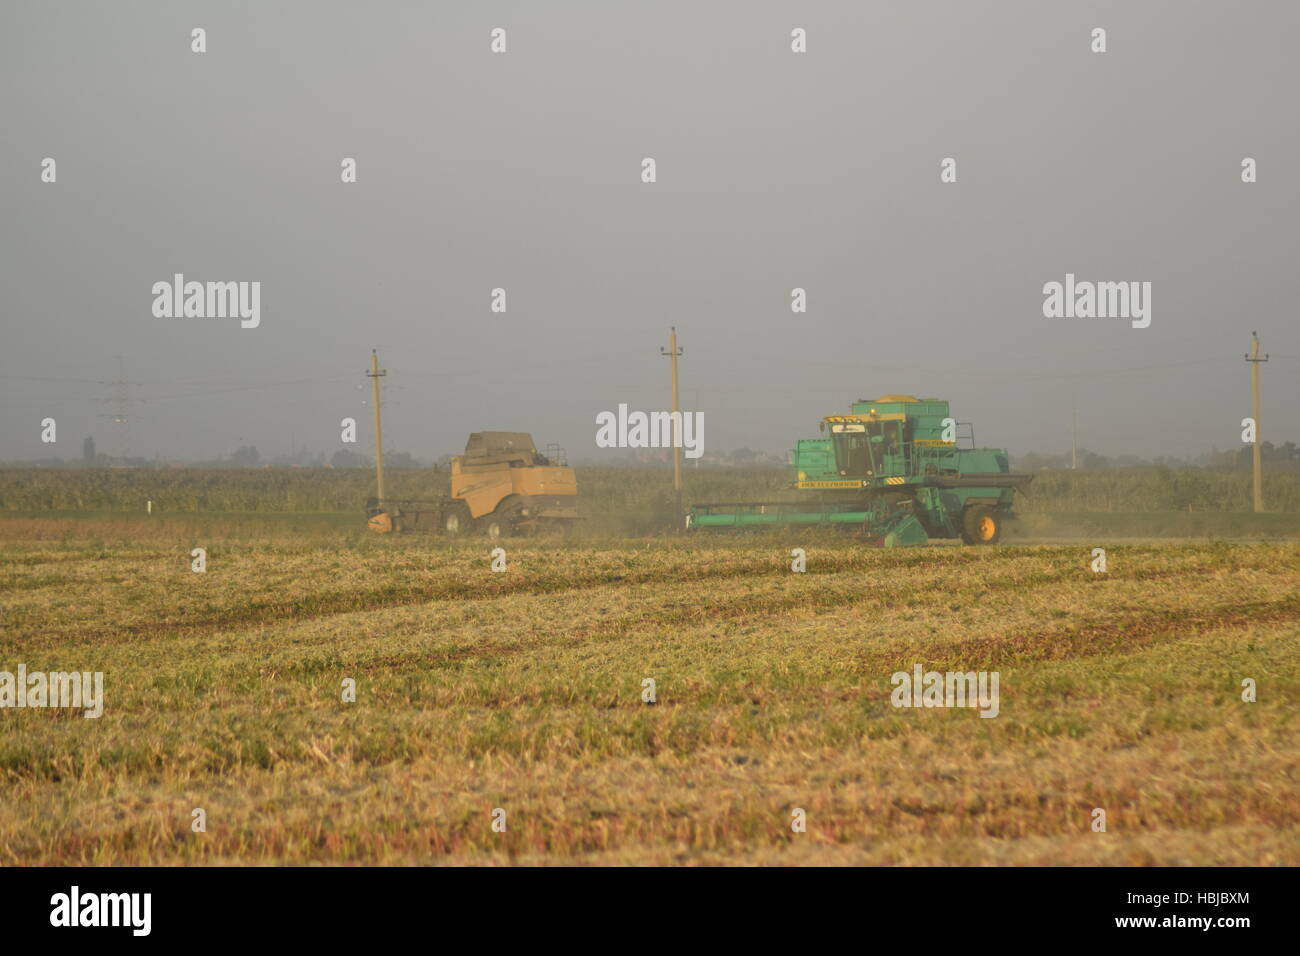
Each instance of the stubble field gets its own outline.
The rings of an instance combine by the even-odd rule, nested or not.
[[[844,537],[506,541],[507,571],[492,572],[487,541],[369,537],[331,521],[122,516],[0,519],[3,670],[104,671],[106,705],[98,720],[54,708],[0,710],[0,864],[290,863],[1231,864],[1300,864],[1300,754],[1295,721],[1300,643],[1300,547],[1295,543],[1149,542],[873,550]],[[890,675],[919,664],[927,670],[1000,673],[1000,713],[892,707]],[[1092,544],[1107,545],[1108,574],[1090,571]],[[208,548],[206,573],[189,570],[193,546]],[[807,549],[807,573],[790,571],[790,548]],[[1243,679],[1257,682],[1258,701],[1242,701]],[[654,679],[657,704],[642,702],[644,679]],[[341,700],[344,679],[356,681],[356,702]],[[806,833],[791,830],[796,807],[806,812]],[[192,831],[194,809],[204,810],[207,832]],[[1093,831],[1096,808],[1106,811],[1106,832]],[[492,829],[495,809],[504,810],[505,832]]]

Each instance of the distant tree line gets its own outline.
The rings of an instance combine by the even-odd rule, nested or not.
[[[1079,470],[1100,470],[1164,466],[1170,468],[1198,467],[1219,470],[1249,470],[1252,466],[1252,448],[1248,444],[1237,449],[1222,451],[1217,450],[1186,458],[1159,456],[1149,459],[1133,455],[1106,456],[1081,448],[1077,451],[1077,466]],[[1015,469],[1022,471],[1034,471],[1070,469],[1072,465],[1071,453],[1067,451],[1061,453],[1045,454],[1034,452],[1013,456]],[[1300,448],[1293,440],[1278,445],[1265,441],[1260,443],[1261,461],[1266,467],[1300,468]]]
[[[337,450],[329,457],[320,452],[314,454],[304,451],[264,459],[255,445],[241,445],[227,456],[210,459],[179,462],[170,460],[151,459],[139,456],[119,456],[97,451],[94,439],[88,437],[83,442],[81,458],[72,459],[53,457],[22,461],[0,462],[0,466],[46,468],[95,468],[118,467],[138,468],[178,466],[201,468],[331,467],[337,469],[374,468],[373,456],[344,449]],[[384,454],[385,467],[394,469],[438,467],[438,464],[419,459],[407,452],[387,450]],[[447,455],[439,462],[450,460]]]

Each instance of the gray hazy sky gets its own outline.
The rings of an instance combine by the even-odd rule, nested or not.
[[[386,444],[424,457],[459,449],[471,429],[525,430],[591,459],[599,410],[666,408],[669,368],[658,352],[674,322],[682,335],[683,406],[706,414],[705,449],[784,449],[855,399],[892,391],[947,398],[980,441],[1018,451],[1068,449],[1072,396],[1079,402],[1080,444],[1108,453],[1174,454],[1237,446],[1250,395],[1245,352],[1254,328],[1274,358],[1264,369],[1264,437],[1300,440],[1300,331],[1295,313],[1300,5],[1293,3],[558,2],[482,3],[61,3],[8,0],[0,7],[0,460],[77,454],[86,434],[115,451],[111,414],[120,354],[130,382],[133,455],[214,456],[252,442],[268,457],[298,446],[333,453],[345,415],[362,422],[361,451],[370,443],[364,369],[373,346],[387,369]],[[151,285],[178,272],[193,280],[261,280],[262,326],[244,331],[236,320],[153,318]],[[1070,272],[1082,279],[1152,281],[1153,324],[1143,331],[1120,319],[1044,319],[1042,285]],[[59,444],[41,445],[39,421],[57,418]],[[790,289],[807,288],[809,313],[791,314]],[[957,158],[958,183],[939,184],[939,162]],[[489,312],[490,289],[507,288],[508,313]],[[340,183],[342,157],[358,160],[359,183]],[[508,54],[489,53],[489,32],[508,30]],[[1107,28],[1109,53],[1089,52],[1094,26]],[[808,53],[790,53],[791,28],[808,30]],[[1239,181],[1244,156],[1258,160],[1259,183]],[[207,29],[208,53],[190,53],[192,27]],[[657,159],[658,183],[641,184],[640,161]],[[40,161],[56,158],[58,183],[40,182]]]

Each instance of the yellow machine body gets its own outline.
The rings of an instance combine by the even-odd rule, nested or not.
[[[497,432],[471,433],[464,454],[452,458],[449,494],[436,499],[402,500],[372,498],[367,506],[368,528],[379,533],[420,530],[433,525],[448,534],[464,534],[480,529],[492,537],[536,526],[565,526],[578,519],[576,474],[563,460],[562,451],[557,462],[538,452],[529,433]]]
[[[532,437],[526,433],[485,432],[471,434],[465,454],[452,459],[450,492],[452,497],[464,501],[469,508],[471,517],[476,519],[495,512],[504,503],[518,510],[524,518],[577,518],[576,501],[555,501],[566,498],[576,499],[577,491],[576,475],[573,468],[551,464],[533,448]]]

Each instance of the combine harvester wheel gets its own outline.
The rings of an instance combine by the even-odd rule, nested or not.
[[[450,536],[463,536],[470,532],[473,521],[468,508],[463,501],[456,500],[449,503],[442,514],[442,528]]]
[[[963,513],[962,528],[962,538],[965,543],[979,545],[993,545],[1000,539],[1001,521],[994,509],[984,506],[970,507]]]

